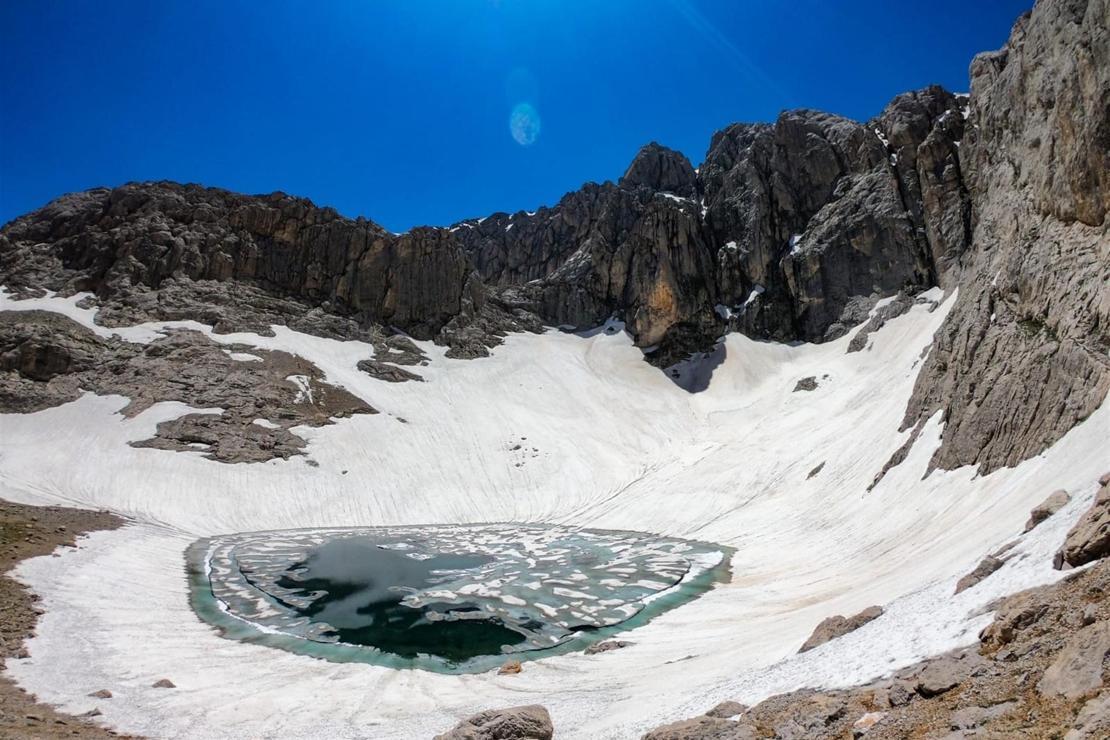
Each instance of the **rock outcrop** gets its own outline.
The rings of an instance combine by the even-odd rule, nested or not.
[[[0,412],[30,412],[72,401],[88,390],[102,395],[117,394],[131,399],[121,412],[130,418],[160,401],[176,401],[204,411],[160,423],[154,438],[133,443],[137,446],[198,453],[222,462],[255,462],[304,454],[305,441],[289,430],[297,426],[321,426],[352,414],[377,412],[344,389],[325,382],[321,371],[309,362],[288,353],[217,344],[197,331],[175,330],[145,345],[101,337],[74,321],[57,313],[31,311],[23,312],[0,312]]]
[[[906,429],[940,410],[945,422],[942,442],[931,463],[944,469],[973,464],[983,473],[1013,465],[1045,449],[1099,407],[1110,386],[1110,224],[1105,217],[1110,201],[1110,37],[1108,0],[1057,0],[1041,3],[1018,21],[1004,50],[978,55],[972,63],[969,122],[958,158],[972,202],[972,244],[962,262],[958,301],[942,326],[920,374],[903,424]]]
[[[347,219],[332,210],[287,195],[244,196],[213,188],[160,182],[96,189],[59,198],[38,211],[9,223],[0,233],[0,284],[21,293],[91,291],[103,305],[99,318],[111,326],[148,320],[197,319],[224,331],[247,330],[268,333],[271,322],[325,336],[364,338],[369,325],[396,327],[413,336],[451,346],[471,343],[456,336],[480,317],[496,326],[483,334],[484,344],[497,344],[495,332],[535,328],[530,319],[521,324],[491,302],[461,247],[446,230],[426,228],[395,236],[366,219]]]

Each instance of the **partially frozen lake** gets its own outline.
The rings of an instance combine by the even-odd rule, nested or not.
[[[192,605],[197,614],[229,637],[341,662],[365,662],[454,673],[482,671],[499,665],[508,657],[524,660],[581,649],[606,637],[638,625],[705,592],[726,574],[728,548],[708,543],[631,532],[506,523],[463,526],[449,525],[267,531],[217,536],[196,541],[188,550]]]

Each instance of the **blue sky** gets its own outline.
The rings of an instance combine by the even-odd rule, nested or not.
[[[734,121],[768,121],[786,108],[811,107],[866,120],[897,93],[932,83],[966,91],[968,65],[975,52],[1001,47],[1014,20],[1032,0],[940,0],[917,2],[698,0],[366,0],[242,2],[238,0],[143,1],[6,0],[0,4],[0,224],[65,192],[135,180],[173,179],[261,194],[282,189],[353,216],[364,215],[394,230],[549,204],[587,180],[617,179],[640,146],[654,139],[700,162],[713,132]]]

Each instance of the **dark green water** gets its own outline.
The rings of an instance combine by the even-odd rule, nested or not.
[[[295,564],[276,583],[299,596],[312,597],[307,607],[285,604],[295,612],[314,621],[328,623],[333,629],[323,633],[345,643],[369,646],[406,658],[414,658],[421,654],[434,655],[450,661],[459,661],[480,655],[499,654],[503,647],[523,643],[525,635],[508,627],[496,617],[483,616],[478,603],[434,603],[413,607],[400,603],[407,593],[431,587],[492,561],[491,557],[472,554],[440,554],[424,560],[415,560],[400,552],[384,548],[368,538],[353,537],[330,541],[315,549],[306,560]]]

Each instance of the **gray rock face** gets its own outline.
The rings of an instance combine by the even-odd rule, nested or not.
[[[1110,552],[1110,485],[1104,485],[1100,489],[1091,508],[1083,514],[1068,534],[1063,546],[1057,555],[1054,565],[1059,570],[1065,562],[1071,566],[1079,566],[1107,556]]]
[[[544,707],[537,705],[528,705],[498,710],[489,710],[473,716],[461,722],[448,732],[435,736],[435,740],[551,740],[554,732],[549,714]]]
[[[800,653],[805,652],[829,641],[849,633],[876,619],[885,612],[881,606],[871,606],[850,617],[838,615],[827,618],[820,623],[798,651]]]
[[[105,307],[101,319],[123,323],[146,319],[195,318],[223,330],[268,328],[268,323],[281,323],[326,335],[357,338],[372,324],[398,327],[414,336],[453,346],[453,333],[480,316],[497,317],[504,329],[521,330],[510,315],[487,301],[486,291],[458,242],[444,229],[418,229],[396,237],[366,219],[351,220],[304,200],[277,193],[267,196],[244,196],[212,188],[161,182],[92,190],[60,198],[39,211],[11,222],[0,233],[0,283],[18,291],[93,291]]]
[[[1032,509],[1030,513],[1030,517],[1025,526],[1024,531],[1028,532],[1053,515],[1070,502],[1070,495],[1064,490],[1057,490],[1051,494],[1046,500]]]
[[[1110,387],[1110,271],[1107,205],[1110,201],[1107,160],[1110,144],[1110,33],[1107,26],[1108,0],[1056,0],[1040,3],[1016,24],[1004,50],[977,56],[971,66],[970,119],[958,158],[972,201],[972,247],[963,255],[959,299],[936,336],[933,347],[920,374],[903,424],[908,427],[940,410],[944,412],[944,438],[931,463],[944,469],[975,464],[983,473],[1014,464],[1044,450],[1099,406]]]
[[[696,198],[698,194],[697,174],[685,155],[652,142],[640,149],[633,161],[619,181],[619,187],[631,189],[644,187],[653,192],[665,192],[686,198]]]

